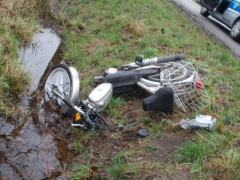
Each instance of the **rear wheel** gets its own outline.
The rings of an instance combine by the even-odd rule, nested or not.
[[[176,63],[175,62],[171,62],[169,63],[165,63],[160,73],[161,74],[158,74],[151,76],[148,77],[149,80],[158,82],[162,82],[167,79],[168,80],[172,83],[175,82],[180,81],[186,79],[186,78],[188,71],[186,67],[186,64],[180,62]]]
[[[206,8],[202,6],[200,12],[201,15],[205,17],[208,17],[209,16],[209,12]]]
[[[234,24],[232,27],[230,34],[231,38],[237,41],[239,41],[240,39],[240,19],[238,19]]]

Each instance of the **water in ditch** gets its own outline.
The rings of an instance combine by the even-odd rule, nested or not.
[[[61,119],[55,112],[57,109],[53,104],[45,103],[41,104],[42,100],[42,95],[41,88],[46,77],[51,67],[54,65],[62,62],[61,39],[50,29],[44,29],[35,35],[29,46],[20,50],[20,56],[23,62],[25,69],[29,71],[33,79],[30,90],[20,97],[19,110],[14,117],[8,118],[4,117],[0,117],[0,179],[6,180],[9,179],[29,179],[33,180],[46,179],[69,179],[69,175],[66,173],[71,163],[72,154],[69,148],[68,138],[70,135],[69,124]]]

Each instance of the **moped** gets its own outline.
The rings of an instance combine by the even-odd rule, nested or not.
[[[137,56],[133,63],[123,65],[119,68],[108,68],[102,73],[93,75],[93,84],[95,87],[88,97],[79,101],[80,81],[77,70],[64,64],[59,64],[53,67],[48,75],[44,84],[45,96],[45,100],[49,100],[55,98],[61,107],[61,112],[65,114],[75,110],[76,112],[75,119],[71,125],[93,130],[100,128],[100,122],[102,122],[110,129],[112,128],[108,122],[99,114],[108,104],[113,94],[125,93],[130,91],[134,91],[140,88],[151,94],[151,95],[143,100],[143,108],[145,111],[156,110],[167,112],[173,112],[174,102],[185,112],[193,108],[197,109],[205,107],[210,104],[210,100],[194,66],[189,62],[183,61],[185,57],[184,53],[175,55],[163,57],[157,57],[149,59],[144,59],[143,56]]]

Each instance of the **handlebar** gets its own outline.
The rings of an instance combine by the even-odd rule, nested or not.
[[[137,56],[135,61],[134,63],[126,64],[122,66],[123,69],[128,68],[136,68],[149,65],[153,65],[155,64],[171,62],[178,61],[185,59],[185,54],[178,54],[169,56],[161,57],[156,57],[148,59],[144,59],[143,56]]]
[[[178,61],[185,59],[185,55],[183,54],[177,54],[175,55],[168,56],[162,57],[158,57],[150,59],[147,59],[143,60],[143,61],[142,65],[145,66],[154,64],[163,63],[169,62]]]

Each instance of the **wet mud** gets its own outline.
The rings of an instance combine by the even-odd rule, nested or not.
[[[34,124],[30,122],[25,123],[19,132],[17,136],[10,131],[13,130],[14,126],[8,123],[4,123],[4,120],[1,119],[1,130],[6,129],[8,131],[1,131],[1,136],[4,138],[1,138],[1,151],[3,156],[1,158],[1,175],[3,179],[42,179],[55,173],[61,171],[61,166],[59,161],[56,156],[56,154],[58,151],[54,137],[47,133],[41,134],[36,130]]]

